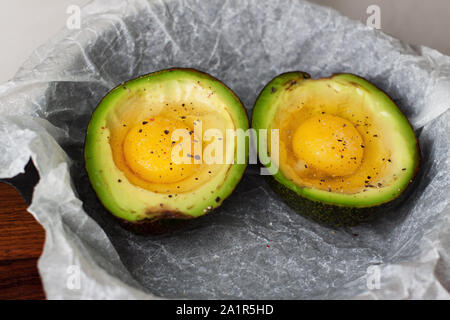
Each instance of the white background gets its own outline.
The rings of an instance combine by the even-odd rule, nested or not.
[[[315,0],[310,0],[318,3],[332,6],[351,18],[366,22],[368,15],[365,11],[369,5],[375,4],[381,7],[381,26],[383,31],[412,44],[422,44],[436,49],[450,56],[450,0]],[[0,12],[0,42],[1,46],[0,65],[0,83],[6,81],[12,77],[20,66],[35,48],[42,44],[60,29],[65,26],[68,15],[66,11],[69,5],[84,5],[90,0],[16,0],[12,1],[2,0],[2,8]]]

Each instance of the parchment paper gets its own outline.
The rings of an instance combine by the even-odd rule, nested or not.
[[[11,81],[0,86],[0,178],[11,177],[21,172],[31,156],[40,176],[29,210],[46,230],[45,247],[38,265],[47,297],[51,299],[73,298],[98,299],[129,298],[308,298],[435,298],[448,299],[450,285],[449,178],[450,58],[428,48],[408,46],[384,34],[342,16],[333,10],[297,0],[161,1],[94,1],[83,8],[81,30],[63,30],[45,45],[36,50]],[[414,126],[422,149],[422,166],[411,194],[404,202],[375,222],[352,228],[332,229],[311,222],[293,212],[272,193],[254,166],[250,167],[238,188],[220,209],[196,221],[186,229],[170,235],[145,237],[133,234],[121,228],[99,203],[87,179],[82,156],[85,132],[91,113],[107,91],[121,82],[142,74],[170,67],[194,67],[218,77],[231,87],[242,100],[249,113],[258,94],[266,83],[279,73],[296,70],[306,71],[314,77],[328,76],[336,72],[352,72],[367,78],[393,97]],[[367,285],[370,265],[379,269],[380,281],[379,290]],[[80,283],[73,282],[79,271]]]

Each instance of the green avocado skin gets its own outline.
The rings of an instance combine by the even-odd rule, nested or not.
[[[355,226],[362,223],[374,221],[389,212],[394,212],[401,206],[405,204],[413,193],[420,178],[416,178],[413,182],[409,184],[402,194],[395,199],[389,202],[381,204],[377,206],[360,208],[354,207],[346,207],[328,204],[321,202],[308,199],[300,196],[296,193],[282,184],[276,181],[273,176],[264,176],[266,182],[270,188],[282,201],[299,214],[309,219],[325,226],[338,228]]]
[[[265,176],[266,181],[272,190],[290,207],[300,214],[314,221],[327,226],[336,227],[345,227],[354,226],[363,222],[373,220],[377,215],[381,214],[386,205],[365,208],[347,207],[332,205],[317,201],[307,199],[298,195],[293,191],[277,181],[271,176]]]
[[[414,146],[417,158],[414,171],[409,182],[402,186],[402,190],[391,198],[370,206],[348,205],[339,205],[328,203],[322,198],[313,199],[302,196],[302,189],[293,190],[286,182],[287,181],[279,172],[274,176],[268,175],[264,177],[270,188],[291,208],[301,215],[320,224],[331,227],[348,227],[357,225],[363,222],[368,222],[380,217],[386,213],[394,210],[405,201],[411,193],[414,183],[412,183],[419,169],[420,157],[420,149],[416,138],[412,132],[414,139]],[[271,96],[287,86],[311,79],[310,75],[304,72],[290,72],[279,75],[266,85],[260,94],[253,109],[252,127],[256,129],[266,128],[263,123],[267,111],[270,107],[271,103]],[[350,77],[356,81],[361,81],[372,89],[378,92],[382,91],[360,77],[352,74],[335,74],[327,79],[342,75]],[[413,133],[412,129],[406,117],[397,109],[406,124]],[[393,103],[384,92],[385,99]]]
[[[102,99],[92,115],[87,131],[84,148],[85,166],[93,190],[104,207],[119,224],[126,229],[138,234],[151,235],[165,234],[179,230],[196,223],[192,220],[200,219],[202,215],[210,212],[221,205],[233,191],[243,176],[248,160],[248,151],[245,155],[245,164],[233,164],[221,186],[215,190],[216,194],[211,191],[210,199],[203,199],[197,194],[198,202],[208,200],[207,206],[200,215],[196,216],[190,212],[161,209],[157,217],[147,217],[136,219],[129,219],[136,212],[128,210],[126,215],[121,214],[121,207],[110,193],[111,186],[101,178],[102,167],[97,166],[98,150],[95,140],[97,133],[103,124],[101,121],[105,118],[105,114],[117,98],[129,92],[133,92],[134,87],[157,77],[165,79],[176,79],[180,77],[194,80],[198,83],[202,82],[211,87],[224,98],[228,105],[238,128],[247,130],[249,126],[246,111],[242,103],[232,90],[219,80],[203,72],[188,68],[172,68],[147,74],[123,83],[113,89]]]

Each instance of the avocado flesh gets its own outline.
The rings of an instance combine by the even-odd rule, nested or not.
[[[276,77],[263,90],[254,105],[252,123],[254,129],[279,129],[279,171],[269,178],[269,185],[292,207],[301,213],[319,221],[334,225],[352,225],[368,218],[375,212],[379,212],[375,208],[398,197],[412,181],[419,167],[419,150],[416,138],[409,122],[394,103],[387,95],[364,79],[352,74],[340,74],[327,78],[313,80],[305,72],[291,72]],[[333,128],[329,121],[346,128],[333,130],[325,138],[321,125]],[[350,125],[359,138],[352,137],[347,130]],[[270,147],[270,136],[259,138]],[[354,148],[360,141],[363,152]],[[311,151],[304,151],[309,142]],[[298,152],[297,145],[304,148]],[[321,153],[325,157],[320,159]],[[271,163],[265,165],[271,167]]]
[[[85,162],[90,181],[101,202],[113,215],[127,222],[135,223],[163,219],[187,219],[201,216],[219,206],[231,193],[242,177],[246,164],[191,164],[183,167],[184,171],[180,171],[178,165],[171,165],[170,171],[165,171],[166,162],[158,160],[162,153],[157,150],[158,142],[154,139],[167,139],[162,132],[160,136],[152,136],[151,126],[158,125],[162,128],[169,121],[167,132],[178,126],[190,130],[194,129],[194,122],[200,120],[203,132],[212,127],[223,132],[227,129],[248,129],[248,120],[242,104],[230,89],[216,79],[204,73],[191,69],[171,69],[157,72],[134,79],[120,85],[108,93],[94,111],[88,127],[85,144]],[[141,157],[147,143],[155,144],[155,153],[143,160],[152,161],[165,168],[149,174],[133,165],[132,157]],[[182,173],[188,171],[184,177],[173,179],[175,170]],[[138,140],[139,134],[143,134],[142,140]],[[129,140],[132,146],[127,148]],[[207,147],[203,141],[203,150]],[[176,124],[171,129],[170,124]]]

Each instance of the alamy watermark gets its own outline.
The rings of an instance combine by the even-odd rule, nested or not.
[[[278,172],[279,154],[279,129],[273,129],[269,130],[265,129],[256,130],[252,128],[246,130],[240,129],[228,129],[224,132],[218,129],[210,128],[203,132],[202,127],[202,122],[198,120],[194,122],[194,130],[190,131],[186,129],[177,129],[172,132],[171,139],[173,146],[171,153],[171,161],[175,164],[199,164],[204,163],[209,164],[245,164],[248,156],[248,164],[258,164],[257,150],[260,162],[267,167],[261,168],[260,175],[273,175]],[[203,141],[208,142],[203,149]],[[267,140],[270,140],[270,148],[269,150]]]
[[[377,5],[371,5],[367,7],[366,13],[369,15],[366,21],[366,25],[369,27],[376,29],[381,29],[381,10],[379,6]]]
[[[381,270],[379,266],[377,265],[372,265],[367,268],[366,272],[367,276],[366,281],[366,285],[369,290],[376,290],[380,289],[381,275]]]
[[[67,275],[66,285],[67,289],[72,290],[80,290],[81,288],[81,274],[80,267],[77,265],[70,265],[69,267],[68,265],[66,272],[68,276]]]
[[[69,15],[66,21],[66,24],[67,28],[72,30],[75,29],[80,29],[81,27],[81,10],[79,6],[75,5],[71,5],[67,7],[66,12]]]

